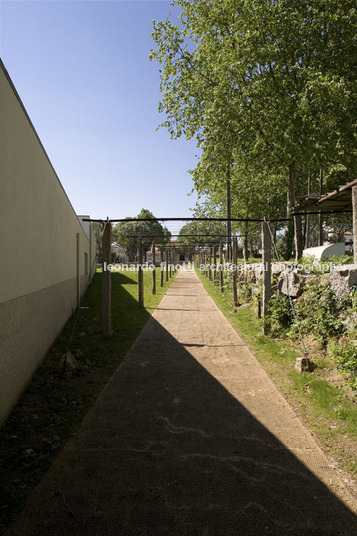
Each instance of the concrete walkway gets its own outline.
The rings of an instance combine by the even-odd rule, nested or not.
[[[84,535],[176,536],[345,535],[357,535],[357,504],[329,464],[326,458],[262,368],[207,294],[194,272],[186,271],[180,273],[127,356],[84,421],[80,431],[68,444],[53,467],[39,486],[9,534],[45,536]]]

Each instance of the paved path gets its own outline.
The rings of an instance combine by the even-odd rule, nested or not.
[[[63,453],[37,489],[22,515],[11,531],[10,535],[62,536],[66,535],[143,536],[220,536],[357,535],[356,502],[330,467],[326,458],[250,352],[207,294],[194,272],[187,271],[180,273],[127,356],[84,421],[81,430],[67,445]]]

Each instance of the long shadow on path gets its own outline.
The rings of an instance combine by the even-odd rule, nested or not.
[[[83,423],[80,433],[72,440],[37,490],[10,534],[43,536],[110,535],[140,536],[181,535],[187,536],[334,535],[357,535],[357,520],[353,513],[273,435],[208,372],[155,318],[151,318],[139,338]]]

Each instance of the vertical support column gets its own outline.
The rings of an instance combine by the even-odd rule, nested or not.
[[[298,263],[302,255],[303,250],[302,231],[302,226],[301,215],[294,215],[294,223],[295,245],[295,262]]]
[[[235,307],[238,306],[238,301],[237,282],[237,266],[238,258],[237,251],[238,249],[237,238],[235,235],[233,238],[233,272],[232,276],[233,294],[233,303]]]
[[[209,264],[208,275],[210,282],[212,279],[212,271],[211,267],[212,263],[212,249],[210,246],[209,251]]]
[[[169,275],[171,279],[172,273],[172,252],[170,249],[169,254]]]
[[[107,338],[111,337],[113,333],[111,323],[111,272],[107,268],[108,264],[111,264],[111,234],[112,226],[108,219],[104,224],[104,228],[102,242],[103,267],[102,282],[102,326],[103,336]]]
[[[271,296],[271,238],[270,231],[268,226],[268,222],[264,221],[262,223],[262,251],[263,273],[263,286],[262,309],[263,319],[268,315],[268,311],[269,303]],[[264,334],[268,331],[264,324],[263,330]]]
[[[305,223],[305,240],[304,244],[306,249],[309,247],[310,243],[310,217],[307,213]],[[310,197],[311,193],[311,181],[312,177],[311,175],[311,171],[309,172],[308,181],[308,197]]]
[[[216,248],[214,245],[212,249],[213,263],[213,282],[215,285],[216,275]]]
[[[77,282],[76,280],[77,290],[77,308],[81,307],[80,306],[80,235],[78,232],[76,235],[76,276]]]
[[[219,263],[220,267],[219,272],[220,292],[223,292],[223,283],[224,279],[223,274],[223,244],[224,243],[220,242],[219,247]]]
[[[160,251],[160,261],[161,259],[160,266],[160,286],[163,287],[164,279],[164,263],[163,248],[161,248]]]
[[[231,191],[230,170],[230,166],[228,167],[227,180],[227,220],[228,218],[227,225],[227,257],[228,261],[232,261],[232,237],[231,220],[230,222],[231,216]]]
[[[168,271],[169,266],[167,265],[169,264],[168,257],[168,250],[169,249],[165,248],[165,258],[166,270],[165,279],[166,277],[166,282],[167,282],[169,278]]]
[[[144,306],[144,298],[143,277],[143,267],[142,269],[143,261],[143,255],[142,240],[141,236],[138,240],[138,254],[139,252],[138,259],[138,304],[139,308],[143,308]]]
[[[152,294],[156,294],[156,259],[155,242],[153,242],[152,245],[152,262],[153,266],[152,277]]]
[[[323,244],[323,216],[320,212],[319,217],[319,229],[318,246],[322,246]],[[320,172],[320,196],[322,196],[323,184],[323,170],[321,167]]]
[[[353,213],[352,211],[353,225],[353,237],[354,259],[354,263],[357,264],[357,186],[353,186],[352,189],[352,207]]]

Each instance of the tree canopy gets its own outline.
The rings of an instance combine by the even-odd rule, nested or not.
[[[346,182],[356,177],[357,153],[357,76],[355,66],[357,54],[357,9],[354,1],[350,0],[188,0],[177,0],[173,3],[181,9],[179,24],[175,24],[170,20],[154,22],[153,39],[157,45],[150,55],[159,62],[162,98],[158,109],[167,116],[162,125],[168,129],[171,137],[195,138],[202,151],[201,159],[192,174],[197,192],[213,195],[223,191],[228,174],[232,181],[232,195],[235,199],[235,216],[258,211],[266,215],[281,214],[287,198],[286,211],[290,215],[297,193],[306,193],[307,174],[324,167],[326,184]]]
[[[217,244],[221,241],[224,241],[227,236],[227,230],[225,224],[220,222],[193,221],[184,225],[181,229],[178,238],[178,243],[185,247],[193,248],[196,246],[212,246]]]
[[[170,241],[171,235],[167,228],[155,219],[155,217],[148,209],[142,209],[135,219],[142,219],[146,218],[153,219],[153,221],[136,221],[120,222],[113,228],[113,240],[125,248],[130,261],[134,261],[138,248],[138,237],[142,237],[142,243],[144,251],[148,251],[150,248],[153,241],[158,245],[163,245]],[[126,219],[133,219],[129,217]]]

